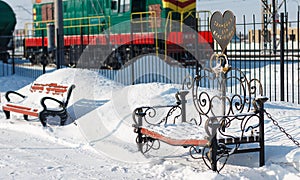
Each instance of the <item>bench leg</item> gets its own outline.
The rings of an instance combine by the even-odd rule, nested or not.
[[[211,143],[210,152],[211,167],[213,171],[217,171],[217,152],[218,148],[217,139],[215,135],[212,139]]]
[[[43,127],[46,127],[47,125],[47,118],[48,114],[44,111],[41,111],[39,114],[39,118],[41,123]]]
[[[59,115],[61,122],[60,120],[60,124],[61,126],[65,125],[66,122],[68,117],[67,112],[66,111],[62,113]]]
[[[60,117],[60,125],[65,125],[65,124],[67,120],[68,116],[66,111],[58,112],[57,112],[41,111],[39,114],[39,118],[41,122],[41,123],[45,128],[47,125],[47,117],[50,116],[56,116]]]
[[[6,119],[10,119],[10,111],[3,110],[5,114],[6,118]]]
[[[24,119],[24,120],[28,120],[28,115],[23,114],[25,115],[23,115]]]
[[[137,140],[137,142],[138,150],[143,153],[143,147],[144,143],[143,145],[143,139],[142,134],[140,128],[137,130],[138,135]]]

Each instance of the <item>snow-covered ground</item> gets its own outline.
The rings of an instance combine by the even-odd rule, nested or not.
[[[243,154],[230,156],[229,161],[223,170],[218,174],[209,170],[201,160],[194,160],[188,154],[188,150],[181,147],[165,146],[163,151],[159,151],[158,155],[147,157],[138,152],[135,140],[136,135],[133,131],[133,122],[131,114],[135,107],[143,105],[154,105],[169,104],[175,102],[174,94],[180,89],[180,85],[155,83],[124,86],[102,77],[95,72],[78,69],[61,69],[39,77],[36,81],[45,82],[75,83],[76,87],[72,96],[69,109],[71,117],[68,121],[66,126],[59,126],[53,121],[47,129],[43,128],[36,118],[32,118],[28,121],[24,121],[21,115],[13,114],[10,120],[5,119],[4,113],[0,110],[0,179],[7,179],[146,179],[273,179],[300,179],[300,150],[266,117],[265,121],[266,165],[258,168],[258,153]],[[296,140],[300,141],[300,106],[295,104],[280,102],[266,102],[266,109]],[[2,104],[4,101],[4,92],[11,90],[27,91],[33,79],[16,76],[0,77],[0,88]],[[192,108],[192,102],[188,102],[188,107]]]

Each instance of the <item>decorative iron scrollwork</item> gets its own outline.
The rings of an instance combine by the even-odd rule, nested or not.
[[[193,104],[199,117],[190,120],[198,125],[196,128],[198,134],[198,126],[205,129],[206,136],[202,136],[200,140],[204,143],[197,141],[197,145],[192,143],[187,144],[183,143],[168,143],[172,145],[181,145],[185,147],[190,146],[190,153],[191,157],[198,159],[202,158],[205,164],[214,171],[220,171],[226,163],[229,156],[234,153],[255,152],[259,152],[259,162],[260,166],[264,165],[264,103],[267,99],[263,94],[262,85],[258,79],[253,79],[249,80],[245,73],[240,70],[231,66],[225,52],[227,45],[233,37],[235,28],[235,18],[232,12],[226,10],[222,16],[220,12],[214,13],[211,19],[211,26],[212,34],[218,43],[222,50],[222,54],[213,54],[210,59],[208,66],[199,70],[194,78],[189,76],[184,79],[182,86],[182,93],[176,94],[177,104],[169,106],[138,107],[133,114],[133,118],[135,122],[135,131],[139,134],[136,140],[139,145],[139,149],[143,152],[147,152],[151,149],[156,149],[160,147],[159,140],[164,141],[165,137],[160,134],[158,135],[143,129],[143,122],[153,126],[157,126],[170,123],[174,125],[181,116],[181,122],[186,124],[185,97],[188,93],[186,90],[191,91]],[[252,148],[239,148],[245,143],[256,143],[258,147]],[[159,117],[159,111],[168,107],[167,113]],[[223,164],[217,169],[217,163],[224,159]],[[145,131],[144,135],[141,131]],[[157,146],[154,145],[157,141]],[[189,141],[185,139],[182,141]]]
[[[190,154],[192,158],[198,159],[202,158],[206,165],[211,169],[215,171],[220,171],[224,166],[229,156],[234,153],[244,152],[246,150],[240,150],[241,145],[245,143],[261,143],[263,130],[263,113],[261,113],[265,99],[262,99],[263,92],[261,83],[256,79],[248,80],[247,75],[240,70],[230,66],[226,55],[223,54],[219,55],[213,55],[210,60],[209,67],[201,69],[197,75],[193,78],[191,76],[186,77],[182,85],[182,91],[177,93],[175,97],[177,101],[176,104],[167,106],[146,106],[135,109],[133,115],[135,130],[138,135],[136,141],[139,145],[139,149],[144,153],[148,152],[151,149],[160,149],[160,139],[151,137],[140,132],[144,124],[156,126],[180,123],[180,117],[182,122],[186,122],[185,105],[186,101],[185,97],[190,90],[192,96],[192,100],[197,113],[198,117],[190,119],[189,121],[199,126],[199,128],[204,128],[206,133],[206,137],[209,143],[200,146],[190,145]],[[217,170],[217,162],[225,158],[225,160]],[[264,148],[258,148],[254,150],[248,150],[250,152],[259,150],[261,154]]]

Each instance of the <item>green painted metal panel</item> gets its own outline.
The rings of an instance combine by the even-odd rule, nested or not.
[[[131,28],[130,23],[131,17],[131,13],[138,12],[145,12],[149,10],[149,5],[160,4],[162,9],[161,14],[162,21],[166,18],[168,13],[171,9],[164,9],[162,4],[162,0],[104,0],[67,0],[63,1],[64,17],[66,19],[75,18],[79,18],[95,16],[105,16],[106,18],[99,19],[95,19],[75,20],[71,22],[64,22],[64,26],[78,26],[81,24],[87,24],[91,25],[99,23],[107,23],[105,27],[100,26],[80,27],[68,28],[64,30],[65,35],[88,34],[97,34],[101,31],[108,27],[108,22],[114,33],[129,33]],[[36,10],[36,21],[42,21],[42,4],[35,4],[34,7]],[[117,9],[112,9],[112,1],[117,1]],[[173,18],[175,19],[180,17],[179,13],[175,13]],[[145,22],[145,27],[149,29],[145,31],[152,31]],[[147,19],[149,15],[144,14],[143,17]],[[159,31],[165,31],[162,27]],[[121,25],[127,25],[124,27]],[[135,16],[138,17],[139,15]],[[164,23],[164,21],[161,22]]]
[[[10,6],[6,3],[2,1],[0,1],[0,35],[12,35],[12,33],[15,27],[16,23],[16,19],[15,14]]]
[[[0,1],[0,36],[12,36],[16,23],[16,19],[15,14],[10,6],[6,3],[2,1]],[[8,38],[1,38],[0,41],[0,49],[5,48],[7,45],[10,39]]]

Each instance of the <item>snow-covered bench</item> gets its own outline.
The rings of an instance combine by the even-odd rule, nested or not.
[[[9,119],[11,112],[23,114],[25,120],[28,120],[28,116],[39,117],[39,118],[44,128],[47,124],[47,116],[56,116],[60,117],[60,124],[64,125],[68,117],[67,108],[69,100],[75,85],[63,85],[55,83],[41,83],[33,82],[27,94],[22,94],[15,91],[10,91],[6,92],[5,97],[7,102],[3,104],[2,108],[5,114],[7,119]]]
[[[161,141],[174,146],[190,147],[190,154],[194,159],[202,158],[207,166],[214,171],[218,171],[222,169],[227,161],[229,155],[238,153],[259,152],[259,165],[263,166],[265,162],[264,151],[264,103],[269,99],[263,95],[263,91],[261,83],[256,79],[248,80],[246,76],[242,71],[228,67],[224,70],[224,62],[222,67],[218,69],[214,68],[205,68],[200,70],[199,74],[189,80],[184,82],[183,87],[175,96],[178,102],[173,105],[163,106],[149,106],[137,107],[133,113],[134,126],[137,137],[136,141],[139,149],[143,154],[153,149],[159,149]],[[188,120],[186,109],[188,99],[194,104],[189,106],[195,108],[196,116]],[[189,99],[188,95],[193,95]]]

